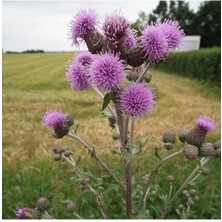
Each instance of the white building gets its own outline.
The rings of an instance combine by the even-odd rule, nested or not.
[[[196,36],[196,35],[194,36],[186,36],[184,37],[179,49],[175,50],[178,52],[181,52],[194,50],[198,50],[200,46],[200,44],[201,36]]]

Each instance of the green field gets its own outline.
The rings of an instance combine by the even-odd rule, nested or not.
[[[89,159],[85,150],[68,138],[57,140],[50,136],[50,132],[42,126],[41,120],[44,113],[52,109],[57,109],[72,115],[76,122],[80,124],[79,133],[84,139],[94,146],[96,150],[103,158],[107,160],[110,166],[115,169],[120,177],[122,173],[116,157],[111,154],[111,150],[115,149],[117,145],[111,138],[111,130],[106,119],[99,114],[98,107],[101,103],[100,98],[91,90],[84,92],[73,92],[67,82],[65,75],[65,68],[73,53],[45,53],[43,54],[19,54],[3,55],[3,76],[2,81],[3,97],[2,101],[3,107],[2,125],[3,130],[2,137],[3,142],[2,147],[3,169],[2,182],[3,190],[2,195],[3,219],[15,218],[13,211],[17,206],[25,205],[32,206],[38,197],[43,195],[48,197],[51,201],[52,205],[51,211],[56,218],[73,218],[64,210],[64,200],[71,199],[82,205],[79,214],[87,218],[91,216],[93,211],[90,200],[83,203],[79,190],[78,182],[72,180],[72,175],[67,164],[53,161],[50,147],[55,144],[70,146],[74,152],[74,157],[82,156],[81,166],[87,171],[92,167],[98,175],[102,170],[93,159]],[[162,133],[169,128],[177,132],[181,127],[192,128],[198,115],[204,114],[209,116],[218,122],[219,128],[207,136],[207,141],[214,141],[220,139],[220,87],[174,75],[167,74],[152,70],[153,78],[151,84],[156,96],[156,104],[153,112],[149,115],[136,120],[135,131],[136,138],[147,132],[150,139],[144,154],[138,157],[133,163],[133,170],[137,179],[150,171],[155,160],[149,155],[153,152],[152,144],[162,145]],[[200,197],[200,202],[192,211],[193,218],[220,218],[220,160],[218,159],[209,164],[211,172],[208,178],[201,178],[198,186]],[[169,162],[157,178],[160,183],[164,185],[167,170],[177,178],[177,183],[187,175],[195,164],[181,157],[174,161]],[[116,213],[115,200],[110,200],[110,218],[121,218],[121,214]]]

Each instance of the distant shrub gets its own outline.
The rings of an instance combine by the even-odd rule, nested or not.
[[[32,50],[28,50],[21,52],[24,53],[44,53],[46,51],[42,50],[36,50],[30,49]]]
[[[214,83],[218,85],[220,85],[221,77],[221,67],[220,63],[221,59],[221,49],[219,48],[208,48],[204,49],[201,49],[197,51],[181,52],[175,53],[170,54],[164,62],[157,64],[153,65],[153,69],[154,68],[175,74],[192,77],[201,80],[206,80]]]

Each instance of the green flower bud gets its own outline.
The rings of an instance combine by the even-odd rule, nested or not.
[[[41,219],[55,219],[52,215],[45,213],[41,216]]]
[[[164,131],[163,138],[163,142],[166,143],[175,143],[176,141],[176,136],[174,132],[170,131],[166,131],[165,133]]]
[[[115,132],[112,134],[112,139],[114,140],[118,140],[120,137],[119,133]]]
[[[215,150],[215,156],[221,158],[221,148],[219,148]]]
[[[213,143],[206,143],[202,145],[199,151],[199,156],[201,157],[214,156],[215,152],[214,148],[212,144]]]
[[[194,198],[194,201],[198,202],[199,200],[199,196],[195,195],[197,196],[194,196],[193,200]]]
[[[185,144],[184,150],[184,154],[187,159],[192,160],[196,159],[198,157],[199,151],[197,147],[189,144]]]
[[[188,200],[188,204],[190,205],[194,205],[194,201],[192,197],[189,197]]]
[[[219,140],[213,143],[213,147],[216,149],[221,148],[221,140]]]
[[[147,72],[144,77],[145,82],[149,83],[149,81],[150,83],[152,79],[152,75],[151,72]]]
[[[170,150],[173,148],[173,144],[170,142],[166,143],[164,143],[164,145],[165,149]]]
[[[195,189],[191,189],[190,191],[189,189],[189,193],[192,197],[196,196],[197,193]]]
[[[58,161],[62,159],[62,158],[61,154],[54,154],[53,159],[53,160]]]
[[[187,129],[183,128],[181,129],[180,129],[178,133],[178,137],[181,142],[185,142],[187,135],[189,131]]]
[[[64,154],[67,158],[68,157],[73,154],[72,153],[72,152],[68,149],[67,148],[64,152]]]
[[[72,213],[73,212],[76,210],[76,204],[72,201],[71,201],[67,203],[66,208],[67,211]]]
[[[175,179],[173,175],[167,175],[166,179],[170,182],[173,182]]]
[[[40,197],[38,200],[36,205],[38,209],[42,211],[47,209],[50,203],[50,201],[45,197]]]

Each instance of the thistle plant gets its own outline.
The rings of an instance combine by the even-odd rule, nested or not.
[[[198,117],[193,129],[178,129],[178,135],[172,131],[163,132],[163,146],[166,152],[175,148],[176,139],[180,140],[181,148],[169,154],[161,154],[156,146],[154,152],[157,162],[151,171],[146,173],[137,184],[132,181],[131,161],[144,150],[148,137],[146,133],[140,138],[134,138],[134,125],[137,118],[146,115],[152,116],[153,107],[158,105],[155,99],[155,94],[149,82],[153,79],[149,69],[152,64],[165,60],[167,56],[179,47],[184,36],[184,32],[176,21],[166,19],[162,22],[152,23],[143,28],[140,36],[131,28],[130,24],[124,17],[117,13],[106,16],[101,25],[96,14],[93,10],[81,10],[74,18],[70,25],[70,38],[75,46],[84,41],[88,48],[87,52],[81,52],[74,56],[67,67],[67,80],[72,90],[81,92],[92,88],[101,99],[101,105],[98,112],[107,119],[112,130],[111,138],[119,144],[114,153],[120,155],[123,172],[123,177],[118,177],[108,164],[100,157],[96,150],[96,144],[92,145],[78,134],[78,125],[75,118],[65,113],[55,110],[48,111],[43,117],[43,125],[52,130],[52,134],[57,140],[67,137],[78,142],[106,173],[109,178],[123,196],[119,201],[124,200],[120,210],[125,212],[125,218],[166,218],[170,212],[175,208],[179,218],[187,218],[191,207],[195,207],[195,203],[199,201],[199,196],[193,190],[187,191],[186,204],[177,206],[176,201],[179,196],[185,195],[185,190],[194,183],[202,173],[203,168],[210,160],[220,156],[221,145],[219,141],[212,143],[205,143],[206,134],[218,126],[211,118],[204,116]],[[57,146],[52,149],[55,161],[64,160],[72,167],[82,187],[88,191],[91,195],[100,219],[111,218],[105,200],[104,185],[96,186],[82,169],[79,159],[75,156],[70,148]],[[174,186],[174,175],[168,175],[166,179],[169,185],[169,193],[160,197],[160,187],[155,180],[163,164],[180,155],[182,155],[189,160],[198,162],[196,167],[179,187]],[[78,207],[70,201],[67,205],[68,211],[73,213],[74,217],[79,219],[83,218],[78,213]],[[160,203],[161,208],[158,212],[154,212],[148,203],[156,198]],[[16,212],[17,218],[24,218],[27,210],[20,207]],[[39,207],[42,202],[38,201]],[[41,206],[36,209],[41,210]]]

